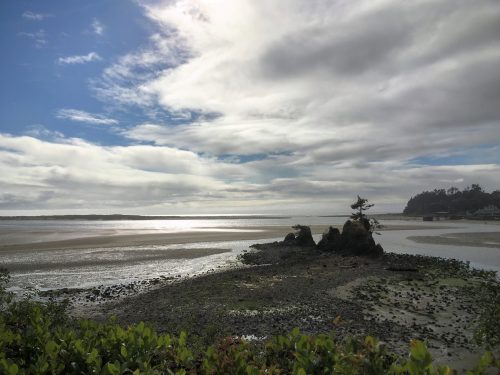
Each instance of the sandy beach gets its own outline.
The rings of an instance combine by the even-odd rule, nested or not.
[[[21,288],[34,287],[43,290],[62,288],[77,288],[101,285],[123,284],[158,277],[186,277],[230,266],[239,254],[247,249],[251,244],[268,242],[283,238],[294,230],[287,223],[312,221],[311,230],[317,242],[330,225],[342,229],[339,218],[291,218],[271,222],[250,220],[202,220],[192,224],[187,221],[139,221],[117,222],[86,221],[82,222],[66,221],[41,222],[18,221],[0,228],[0,267],[7,267],[12,273],[13,286]],[[380,232],[382,236],[376,236],[383,246],[388,245],[388,251],[434,255],[434,247],[446,247],[440,250],[443,256],[469,260],[475,264],[490,264],[500,268],[495,262],[489,263],[489,258],[494,257],[497,226],[488,226],[475,224],[427,223],[413,221],[387,220]],[[466,230],[467,234],[451,233],[448,237],[446,233]],[[491,254],[484,254],[485,246],[492,249]],[[471,232],[478,227],[478,232]]]
[[[231,249],[215,248],[200,248],[202,249],[193,248],[183,249],[182,248],[168,251],[158,250],[131,250],[127,251],[127,257],[116,259],[96,259],[92,260],[86,259],[85,260],[77,259],[65,261],[64,264],[53,262],[32,262],[28,263],[24,262],[14,263],[16,262],[9,263],[8,268],[10,272],[29,272],[35,270],[38,272],[49,271],[63,267],[65,270],[76,269],[91,267],[100,267],[125,265],[129,267],[140,264],[144,262],[151,262],[175,260],[191,260],[204,257],[231,252]]]
[[[0,244],[0,254],[5,254],[29,251],[37,251],[35,252],[70,249],[104,248],[121,247],[130,247],[194,243],[205,242],[213,242],[281,238],[293,231],[291,226],[277,226],[216,227],[206,228],[200,228],[203,230],[186,231],[174,233],[152,233],[117,235],[111,233],[101,236],[91,236],[55,241],[50,241],[23,243]],[[395,230],[414,230],[437,229],[447,229],[445,225],[440,226],[410,225],[386,225],[380,231]],[[310,225],[313,234],[321,234],[328,229],[329,225]],[[340,229],[340,225],[331,225]]]
[[[500,232],[482,232],[480,233],[453,233],[436,236],[411,236],[407,239],[420,243],[434,244],[439,245],[462,246],[487,247],[488,248],[500,248]]]
[[[66,249],[75,249],[98,248],[151,246],[158,245],[185,244],[203,242],[211,242],[264,239],[281,237],[285,234],[291,231],[291,227],[279,226],[274,227],[260,226],[259,227],[245,228],[212,228],[204,230],[180,232],[174,233],[154,233],[122,235],[111,235],[76,238],[58,241],[1,245],[0,248],[0,253],[4,254],[25,251],[36,250],[36,252]],[[312,228],[313,233],[321,233],[325,230],[325,226],[316,226]]]

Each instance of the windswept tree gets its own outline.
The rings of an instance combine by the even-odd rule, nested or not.
[[[382,228],[382,226],[376,219],[372,218],[368,218],[364,212],[374,206],[374,204],[369,204],[368,199],[362,198],[358,195],[357,197],[357,201],[352,204],[351,208],[356,211],[351,214],[351,220],[358,221],[364,225],[364,226],[369,232],[379,234],[375,231]]]
[[[361,220],[367,217],[366,216],[363,212],[374,206],[374,205],[368,203],[368,199],[362,198],[358,195],[357,197],[357,201],[351,205],[352,210],[356,210],[358,211],[351,214],[351,218],[355,220]]]

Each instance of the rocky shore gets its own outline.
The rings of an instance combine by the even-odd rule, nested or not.
[[[486,301],[482,287],[486,282],[499,286],[493,274],[472,269],[462,262],[410,255],[380,254],[376,257],[339,255],[334,252],[322,251],[315,246],[298,246],[292,243],[278,242],[260,246],[242,256],[242,267],[179,281],[158,279],[153,289],[108,302],[98,304],[92,303],[74,311],[76,315],[104,321],[114,316],[120,323],[127,324],[145,321],[152,323],[159,331],[176,333],[188,331],[192,340],[205,344],[212,342],[216,337],[232,335],[257,340],[286,332],[296,327],[307,333],[320,333],[333,332],[340,337],[347,335],[372,335],[382,339],[391,350],[404,352],[411,339],[426,340],[436,360],[467,368],[485,350],[473,340],[473,334],[486,304],[499,301]],[[95,299],[107,300],[100,295]]]

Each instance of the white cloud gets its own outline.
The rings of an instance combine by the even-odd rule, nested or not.
[[[143,89],[144,83],[155,79],[161,71],[178,65],[187,59],[186,53],[177,45],[175,40],[170,39],[161,34],[156,33],[151,36],[149,40],[149,44],[136,52],[132,52],[121,57],[113,64],[105,69],[102,76],[92,81],[92,87],[98,98],[104,100],[113,105],[137,105],[142,107],[146,107],[156,104],[155,100],[152,94]]]
[[[80,139],[66,139],[53,142],[49,142],[26,136],[18,137],[0,134],[0,167],[2,171],[0,182],[3,197],[0,201],[0,209],[59,209],[63,208],[80,209],[100,209],[100,208],[173,205],[184,202],[211,199],[224,189],[226,183],[214,177],[219,174],[224,165],[211,159],[203,159],[193,153],[164,147],[143,146],[115,147],[103,147],[91,144]]]
[[[28,20],[37,21],[41,21],[45,19],[46,18],[53,17],[53,15],[49,14],[40,13],[36,13],[31,11],[25,11],[22,15],[23,18]]]
[[[59,57],[57,61],[59,65],[65,65],[82,64],[90,62],[98,61],[102,60],[101,56],[97,53],[95,52],[91,52],[86,55],[76,55],[63,57]]]
[[[170,147],[142,145],[128,146],[100,146],[75,138],[65,138],[46,141],[27,136],[17,137],[0,133],[0,189],[0,211],[27,210],[40,212],[44,210],[66,210],[74,212],[126,212],[153,213],[193,213],[242,212],[295,213],[299,210],[312,213],[344,212],[356,194],[367,196],[380,207],[400,209],[411,195],[431,187],[447,187],[454,183],[460,187],[477,181],[490,191],[500,183],[500,166],[491,164],[444,166],[419,166],[395,162],[341,163],[325,165],[297,165],[295,155],[277,155],[266,159],[243,163],[225,161]]]
[[[100,36],[104,34],[104,26],[98,19],[94,19],[91,25],[93,33]]]
[[[408,160],[420,156],[500,141],[497,129],[500,123],[500,73],[496,68],[500,62],[500,40],[497,26],[500,21],[500,2],[481,0],[473,5],[446,0],[416,4],[391,0],[380,2],[360,0],[347,3],[322,1],[311,2],[300,0],[261,3],[247,0],[206,2],[181,0],[168,2],[145,2],[146,14],[160,27],[149,46],[123,57],[120,62],[109,67],[94,85],[98,97],[113,104],[131,104],[144,108],[153,108],[158,105],[171,112],[196,112],[204,115],[185,125],[172,127],[160,123],[140,125],[123,133],[131,139],[215,154],[295,153],[298,162],[337,162],[345,160]]]
[[[35,32],[19,32],[18,35],[33,40],[35,48],[41,48],[45,46],[48,42],[47,41],[47,35],[44,29],[41,29]]]
[[[40,124],[35,124],[27,127],[23,134],[35,138],[47,140],[52,140],[59,141],[65,139],[64,135],[60,132],[51,130]]]
[[[91,124],[102,125],[114,125],[118,124],[118,121],[114,119],[106,117],[100,114],[95,114],[89,113],[85,111],[74,109],[70,109],[67,108],[63,109],[57,110],[56,117],[60,119],[67,119],[73,121],[82,122]]]

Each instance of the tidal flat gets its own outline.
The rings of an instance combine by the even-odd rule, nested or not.
[[[485,232],[479,233],[470,232],[466,233],[448,233],[437,236],[410,236],[407,238],[418,243],[434,244],[439,245],[462,246],[469,246],[493,248],[500,249],[500,232]]]
[[[403,354],[412,338],[426,341],[437,362],[454,364],[455,369],[469,369],[486,349],[474,341],[474,333],[484,309],[490,303],[494,303],[483,288],[484,283],[493,283],[498,289],[498,283],[493,273],[472,269],[462,262],[411,255],[387,254],[378,259],[362,257],[344,257],[308,250],[288,248],[278,254],[271,248],[244,258],[247,267],[214,273],[176,282],[162,280],[157,288],[119,300],[83,306],[73,311],[75,315],[104,321],[113,316],[124,325],[145,321],[150,322],[161,332],[189,332],[193,340],[208,343],[221,336],[235,336],[258,340],[289,331],[296,327],[309,334],[332,333],[338,337],[349,335],[372,335],[381,339],[390,350]]]

